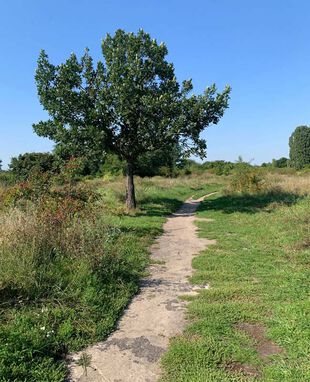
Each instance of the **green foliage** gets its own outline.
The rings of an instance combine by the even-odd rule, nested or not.
[[[6,187],[11,186],[16,183],[16,178],[12,172],[8,171],[1,171],[0,174],[0,187]]]
[[[135,206],[133,180],[134,164],[142,154],[178,144],[188,154],[205,155],[206,144],[204,139],[200,139],[200,134],[208,125],[218,123],[228,105],[230,90],[229,86],[221,93],[217,93],[215,85],[210,86],[200,95],[192,95],[193,86],[191,80],[183,81],[182,86],[177,82],[173,65],[166,60],[167,49],[164,43],[159,44],[142,30],[135,34],[117,30],[114,36],[108,34],[102,42],[102,51],[104,62],[99,61],[95,67],[87,49],[80,61],[73,53],[64,64],[56,66],[50,63],[45,52],[41,52],[35,77],[40,101],[50,116],[49,120],[35,124],[34,129],[37,134],[52,139],[60,149],[72,150],[80,156],[96,153],[100,158],[107,152],[113,152],[128,163],[127,168],[129,179],[127,194],[130,208]]]
[[[137,160],[135,166],[135,174],[143,177],[146,176],[153,176],[160,175],[170,177],[176,176],[179,168],[183,165],[184,161],[180,146],[175,144],[173,145],[168,145],[164,147],[153,152],[147,152],[140,156]]]
[[[77,360],[76,364],[80,366],[82,366],[83,370],[84,370],[84,374],[87,375],[87,368],[90,367],[91,367],[91,359],[92,359],[91,355],[84,352],[83,352],[80,358]]]
[[[25,180],[34,172],[42,172],[40,173],[49,172],[55,172],[56,168],[55,163],[55,158],[53,154],[47,153],[38,153],[32,152],[34,153],[28,153],[22,154],[17,157],[12,157],[10,165],[9,163],[9,168],[13,175],[20,180]]]
[[[290,165],[297,169],[301,169],[305,167],[310,164],[310,127],[306,126],[298,126],[292,134],[289,140],[290,152]]]
[[[276,168],[284,168],[288,167],[289,163],[289,159],[284,157],[282,157],[278,159],[273,159],[272,162],[272,166]]]
[[[106,176],[108,175],[117,176],[123,175],[125,172],[125,166],[126,166],[125,162],[120,160],[118,156],[115,154],[107,154],[105,157],[103,165],[102,165],[100,170],[103,175]]]
[[[203,165],[204,168],[211,171],[213,173],[217,175],[227,175],[231,174],[233,169],[235,168],[235,164],[231,162],[229,162],[222,160],[216,160],[218,161],[205,162]]]
[[[238,163],[235,167],[228,189],[228,190],[232,192],[249,193],[255,193],[259,191],[263,190],[266,185],[266,181],[263,177],[262,173],[259,169],[252,166],[246,163]]]
[[[7,206],[13,205],[14,206],[21,201],[32,200],[30,201],[35,201],[42,197],[49,192],[51,181],[51,177],[50,173],[43,173],[34,171],[28,176],[27,180],[20,182],[16,182],[10,187],[5,188],[0,190],[0,201],[2,205]]]
[[[60,168],[59,174],[55,177],[54,178],[54,182],[58,184],[75,183],[80,180],[81,180],[83,176],[86,173],[85,168],[87,165],[84,158],[79,157],[79,158],[72,157],[66,162],[64,162]]]
[[[105,158],[104,154],[100,148],[92,147],[91,148],[89,144],[85,146],[79,142],[74,143],[64,141],[66,142],[60,142],[55,145],[53,152],[55,156],[55,160],[57,165],[60,169],[73,159],[78,160],[79,162],[79,175],[85,176],[98,174],[100,172],[100,168],[104,162]]]

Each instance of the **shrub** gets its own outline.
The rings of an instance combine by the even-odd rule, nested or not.
[[[284,157],[282,157],[278,159],[273,159],[272,162],[272,166],[276,168],[287,168],[289,164],[289,159]]]
[[[14,185],[16,182],[16,178],[12,172],[6,171],[0,171],[0,187],[8,187]]]
[[[55,184],[59,184],[61,185],[69,183],[71,184],[76,183],[83,178],[84,172],[85,161],[84,158],[80,157],[72,157],[65,163],[64,163],[60,169],[60,173],[56,176],[54,178],[54,182]]]
[[[22,154],[17,157],[13,157],[9,166],[12,173],[20,180],[25,180],[29,178],[33,172],[45,173],[46,172],[56,172],[56,168],[55,159],[54,155],[50,153],[37,153],[28,153]]]
[[[120,160],[117,155],[113,154],[107,154],[101,167],[101,171],[106,178],[110,176],[120,176],[124,174],[125,172],[125,162]]]
[[[0,203],[5,206],[15,205],[19,202],[28,200],[33,201],[37,200],[44,195],[46,195],[49,191],[51,183],[51,175],[48,173],[43,173],[34,171],[28,179],[21,182],[17,183],[11,187],[8,187],[0,192]]]
[[[227,175],[231,174],[236,165],[237,164],[235,164],[231,162],[227,162],[222,160],[216,160],[218,161],[206,162],[203,164],[203,168],[204,168],[211,171],[210,172],[215,174],[216,175]]]
[[[262,175],[260,170],[245,163],[241,163],[237,165],[232,177],[230,183],[228,187],[228,191],[232,192],[247,193],[254,193],[263,190],[266,186],[266,182]]]

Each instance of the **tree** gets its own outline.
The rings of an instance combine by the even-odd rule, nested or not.
[[[136,163],[134,172],[135,174],[143,177],[148,175],[149,177],[158,175],[173,176],[176,172],[177,167],[183,164],[183,155],[179,146],[180,145],[167,145],[167,146],[152,152],[147,152],[142,155],[138,158]]]
[[[57,165],[60,168],[66,165],[70,161],[74,158],[79,159],[81,166],[81,172],[84,176],[87,175],[93,175],[99,172],[101,167],[105,160],[105,155],[102,154],[102,149],[88,149],[86,145],[86,147],[81,147],[81,145],[70,142],[70,144],[63,142],[59,142],[55,147],[53,151]]]
[[[74,53],[64,63],[57,66],[51,64],[46,53],[41,51],[35,76],[40,102],[50,115],[50,120],[34,124],[34,130],[38,135],[48,137],[60,145],[70,145],[81,150],[92,150],[103,155],[107,152],[115,153],[126,162],[127,184],[126,204],[128,208],[135,208],[136,204],[134,188],[134,170],[136,162],[141,155],[161,149],[168,145],[179,144],[187,155],[194,154],[204,157],[206,148],[206,141],[200,138],[200,133],[210,124],[217,124],[228,105],[230,88],[226,87],[222,93],[217,93],[215,85],[210,86],[200,95],[191,94],[193,87],[191,80],[183,81],[181,86],[175,77],[173,65],[166,60],[167,49],[164,43],[159,44],[142,30],[135,34],[117,30],[114,36],[108,34],[102,42],[103,62],[99,61],[95,67],[87,49],[79,61]]]
[[[55,171],[55,159],[52,153],[39,153],[33,152],[29,153],[22,154],[17,157],[13,157],[9,166],[10,171],[19,179],[24,180],[28,178],[33,171],[46,172]]]
[[[310,127],[306,126],[299,126],[294,131],[289,139],[290,153],[290,164],[297,169],[300,169],[310,164]]]
[[[278,159],[273,159],[272,162],[272,166],[276,168],[284,168],[288,167],[288,162],[289,162],[288,158],[284,157],[282,157]]]

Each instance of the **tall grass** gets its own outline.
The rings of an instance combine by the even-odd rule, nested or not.
[[[148,259],[147,249],[156,235],[160,234],[165,215],[174,211],[188,196],[205,194],[219,186],[210,184],[211,178],[203,177],[185,179],[137,179],[136,185],[139,208],[135,213],[128,214],[124,207],[124,179],[120,178],[113,181],[95,180],[74,186],[53,186],[51,180],[47,178],[38,178],[3,189],[0,193],[1,206],[0,219],[0,381],[59,382],[64,380],[66,373],[66,354],[90,343],[103,339],[113,328],[117,319],[132,296],[138,291],[140,278],[144,274]]]
[[[277,187],[285,191],[299,194],[300,195],[310,195],[310,173],[306,174],[268,174],[266,178],[271,188],[273,187]]]

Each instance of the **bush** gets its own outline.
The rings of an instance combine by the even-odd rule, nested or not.
[[[120,176],[124,174],[125,174],[125,162],[120,160],[117,155],[111,154],[107,154],[104,161],[103,165],[101,167],[101,171],[103,175],[107,178],[110,176],[114,177],[115,176]]]
[[[210,170],[210,172],[215,174],[216,175],[227,175],[231,174],[236,165],[237,164],[231,163],[233,162],[228,162],[221,160],[216,160],[218,161],[206,162],[203,165],[204,170],[205,169]]]
[[[272,162],[272,166],[276,168],[287,168],[289,165],[289,159],[284,157],[282,157],[278,159],[273,159]]]
[[[58,175],[55,176],[53,180],[55,184],[61,185],[66,184],[72,184],[76,183],[82,179],[84,175],[84,170],[85,162],[84,158],[80,157],[72,157],[60,167],[60,171]]]
[[[21,180],[25,180],[33,174],[31,173],[38,172],[42,173],[49,172],[57,172],[55,158],[53,154],[49,153],[37,153],[28,153],[22,154],[17,157],[13,157],[9,166],[10,170],[17,179]]]
[[[5,206],[15,205],[21,201],[25,201],[29,200],[34,201],[38,199],[42,196],[49,192],[51,181],[51,177],[49,173],[33,172],[31,176],[30,175],[28,179],[1,190],[0,197],[0,203]]]
[[[86,184],[70,184],[54,187],[48,174],[38,175],[5,190],[4,194],[8,200],[5,210],[1,211],[0,228],[0,300],[2,307],[0,326],[0,380],[4,382],[13,381],[43,381],[58,382],[63,380],[66,373],[65,355],[70,351],[74,351],[89,343],[100,340],[112,330],[116,320],[130,298],[138,289],[138,281],[147,262],[147,253],[144,247],[145,243],[140,242],[136,235],[128,231],[123,231],[116,225],[111,225],[98,195],[90,190]]]
[[[16,178],[12,172],[6,171],[0,171],[0,187],[8,187],[14,185],[16,182]]]
[[[262,190],[266,187],[266,182],[262,175],[262,173],[260,170],[245,163],[239,163],[234,171],[234,172],[229,184],[228,189],[229,192],[250,193],[254,193],[258,192]]]

